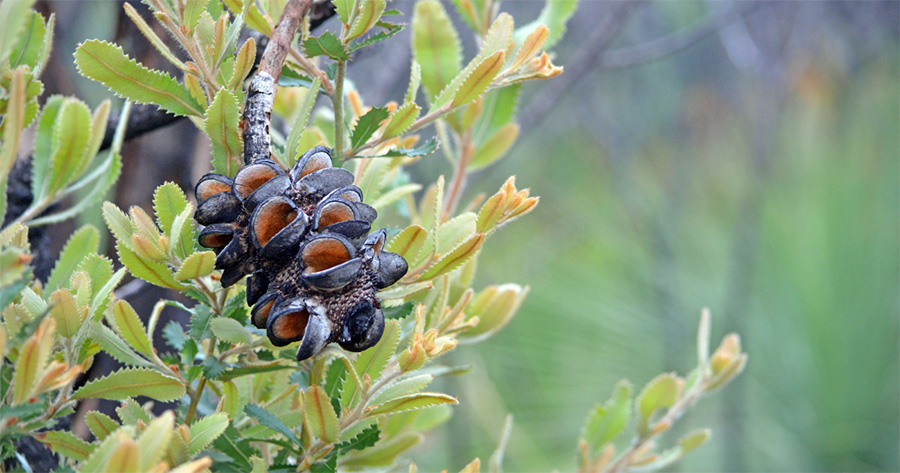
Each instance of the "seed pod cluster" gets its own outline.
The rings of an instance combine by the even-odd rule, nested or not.
[[[302,360],[313,356],[331,341],[350,351],[362,351],[376,344],[383,334],[385,321],[376,290],[390,286],[406,274],[408,263],[399,255],[385,251],[385,229],[369,233],[377,214],[374,208],[364,203],[361,190],[353,185],[354,175],[345,169],[332,167],[331,149],[319,145],[303,154],[288,172],[272,160],[259,160],[245,166],[232,178],[211,172],[200,179],[195,189],[198,205],[195,220],[206,227],[199,234],[199,244],[217,252],[216,268],[223,270],[221,282],[226,288],[247,275],[247,303],[252,306],[251,319],[255,327],[264,328],[273,345],[284,346],[300,340],[297,359]]]

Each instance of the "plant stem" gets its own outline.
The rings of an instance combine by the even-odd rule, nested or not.
[[[334,150],[333,157],[335,163],[335,167],[340,167],[344,159],[343,152],[343,136],[344,132],[343,111],[343,90],[346,68],[346,63],[343,61],[338,61],[336,67],[336,71],[334,87],[334,93],[332,97],[332,101],[334,110],[335,128]]]
[[[466,131],[460,139],[459,158],[456,164],[452,181],[450,185],[449,192],[445,200],[443,212],[444,219],[447,219],[453,212],[457,205],[466,181],[467,173],[467,168],[472,156],[474,149],[471,143],[471,131]]]
[[[201,376],[196,389],[191,397],[190,403],[184,419],[184,424],[189,425],[194,419],[199,402],[201,398],[207,382],[207,378],[201,375]],[[210,339],[206,351],[206,357],[209,358],[213,357],[215,352],[216,340]]]

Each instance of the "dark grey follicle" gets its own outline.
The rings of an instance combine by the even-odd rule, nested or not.
[[[276,89],[274,77],[264,71],[260,71],[255,76],[248,88],[243,120],[244,164],[250,164],[270,157],[270,145],[269,126],[271,112],[273,108]]]

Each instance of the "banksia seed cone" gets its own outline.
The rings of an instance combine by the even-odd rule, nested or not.
[[[221,282],[226,287],[234,284],[247,274],[247,303],[252,305],[251,320],[255,326],[265,329],[273,345],[282,346],[301,341],[296,359],[301,360],[314,356],[331,341],[350,351],[362,351],[376,344],[384,331],[384,316],[375,290],[392,285],[406,273],[408,266],[402,256],[384,251],[385,229],[369,234],[378,212],[364,202],[361,190],[353,184],[353,174],[343,169],[333,167],[329,148],[318,146],[304,153],[288,173],[272,160],[257,161],[243,167],[234,178],[212,173],[202,176],[194,190],[199,204],[194,218],[205,227],[199,234],[199,244],[217,252],[216,267],[223,270]]]

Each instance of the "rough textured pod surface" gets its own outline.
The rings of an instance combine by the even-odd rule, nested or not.
[[[406,274],[408,264],[401,256],[384,251],[385,229],[371,233],[371,225],[377,217],[375,209],[365,203],[361,190],[353,184],[353,174],[343,169],[332,167],[331,149],[318,146],[303,154],[289,171],[268,159],[259,159],[245,165],[233,179],[213,173],[203,176],[194,190],[199,204],[195,220],[206,227],[201,231],[199,244],[217,251],[216,268],[223,270],[221,281],[227,288],[247,275],[247,302],[252,306],[251,323],[264,330],[274,346],[284,346],[299,342],[297,360],[303,360],[314,356],[332,341],[349,351],[362,351],[375,345],[383,335],[385,321],[376,290],[392,285]]]

